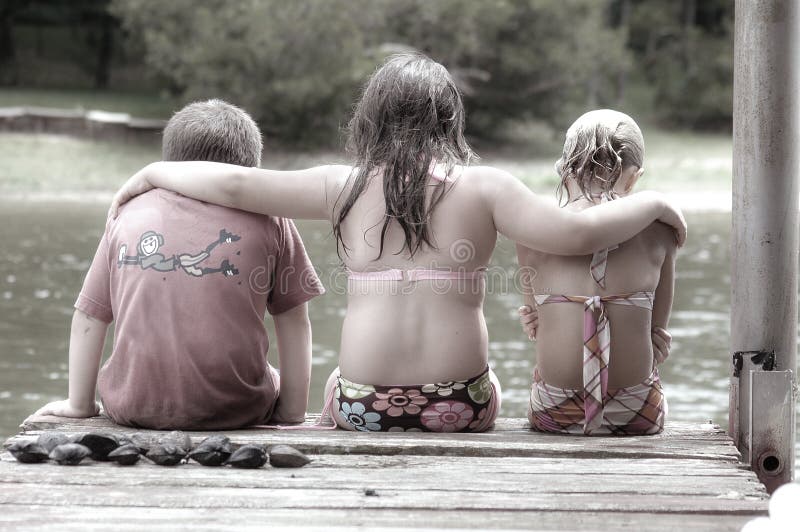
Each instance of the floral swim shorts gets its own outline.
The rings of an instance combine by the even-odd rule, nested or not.
[[[339,375],[333,391],[335,409],[353,428],[360,431],[405,432],[480,432],[489,429],[494,423],[497,413],[498,398],[487,367],[481,374],[471,379],[422,385],[387,386],[356,384]]]

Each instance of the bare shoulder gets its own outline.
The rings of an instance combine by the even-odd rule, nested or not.
[[[513,175],[508,172],[498,168],[487,166],[469,166],[462,168],[460,178],[469,181],[477,183],[486,183],[491,184],[505,181],[509,179],[516,179]]]
[[[656,221],[646,228],[641,234],[645,241],[664,250],[668,254],[674,254],[677,248],[674,229],[670,226],[661,222]]]
[[[484,166],[471,166],[463,168],[458,180],[463,188],[471,191],[483,201],[487,201],[489,205],[493,205],[496,198],[505,194],[513,194],[518,191],[517,187],[523,186],[519,180],[508,172],[494,167]]]

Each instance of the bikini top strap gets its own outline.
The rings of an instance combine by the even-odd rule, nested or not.
[[[620,246],[616,245],[595,252],[592,257],[590,264],[590,274],[597,285],[603,288],[607,287],[605,282],[608,257],[608,253],[613,250],[618,248]],[[601,204],[612,200],[613,198],[605,192],[601,194]]]
[[[358,281],[400,281],[404,280],[413,281],[436,280],[473,280],[486,278],[486,269],[482,268],[475,271],[414,269],[410,270],[390,269],[380,271],[358,272],[348,270],[349,280]]]
[[[599,308],[599,304],[613,304],[633,306],[650,310],[653,308],[654,296],[654,292],[648,291],[641,291],[631,293],[618,295],[598,296],[584,296],[541,294],[533,295],[534,299],[538,305],[573,302],[587,305],[591,304]]]

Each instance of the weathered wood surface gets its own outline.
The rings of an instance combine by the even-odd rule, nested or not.
[[[658,530],[679,526],[685,530],[738,530],[749,518],[766,513],[766,494],[752,472],[739,464],[736,448],[723,432],[711,425],[669,424],[663,435],[637,438],[587,438],[544,435],[530,432],[524,420],[502,419],[493,432],[482,434],[365,434],[340,431],[310,431],[241,430],[224,432],[236,443],[290,444],[308,453],[313,461],[301,469],[234,470],[230,468],[210,468],[191,463],[171,468],[158,467],[144,460],[133,468],[89,461],[77,467],[18,463],[7,453],[0,454],[0,528],[51,529],[177,529],[238,530],[268,526],[312,530],[333,530],[353,527],[417,529],[533,529],[584,530],[611,529]],[[36,438],[42,430],[56,429],[72,433],[99,430],[138,431],[113,425],[105,417],[82,420],[42,418],[26,423],[21,434],[9,440]],[[209,433],[189,432],[195,444]]]
[[[661,434],[653,436],[614,438],[569,436],[531,433],[526,420],[503,418],[498,421],[494,430],[483,434],[386,433],[379,435],[337,430],[332,431],[292,430],[240,430],[223,432],[235,443],[289,444],[307,453],[316,454],[358,454],[391,455],[398,454],[484,456],[544,456],[600,458],[661,458],[712,459],[738,461],[740,455],[737,449],[718,426],[681,423],[670,423]],[[79,420],[44,416],[24,424],[22,437],[36,437],[42,430],[57,429],[74,433],[103,430],[131,433],[139,430],[115,425],[106,418],[100,417]],[[196,444],[211,432],[188,432]],[[307,424],[312,424],[318,418],[310,418]]]

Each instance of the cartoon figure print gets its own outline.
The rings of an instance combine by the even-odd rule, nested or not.
[[[117,264],[119,268],[126,266],[139,266],[144,270],[151,269],[161,272],[176,271],[180,269],[190,276],[197,277],[217,273],[221,273],[226,276],[238,275],[239,270],[227,260],[223,260],[219,267],[203,267],[199,265],[209,258],[213,249],[220,244],[230,243],[240,240],[240,236],[230,233],[226,229],[221,229],[218,238],[207,246],[204,250],[194,254],[183,253],[166,257],[162,254],[157,252],[164,244],[164,236],[154,231],[148,231],[142,234],[138,242],[136,255],[127,255],[127,245],[123,244],[119,249]]]

